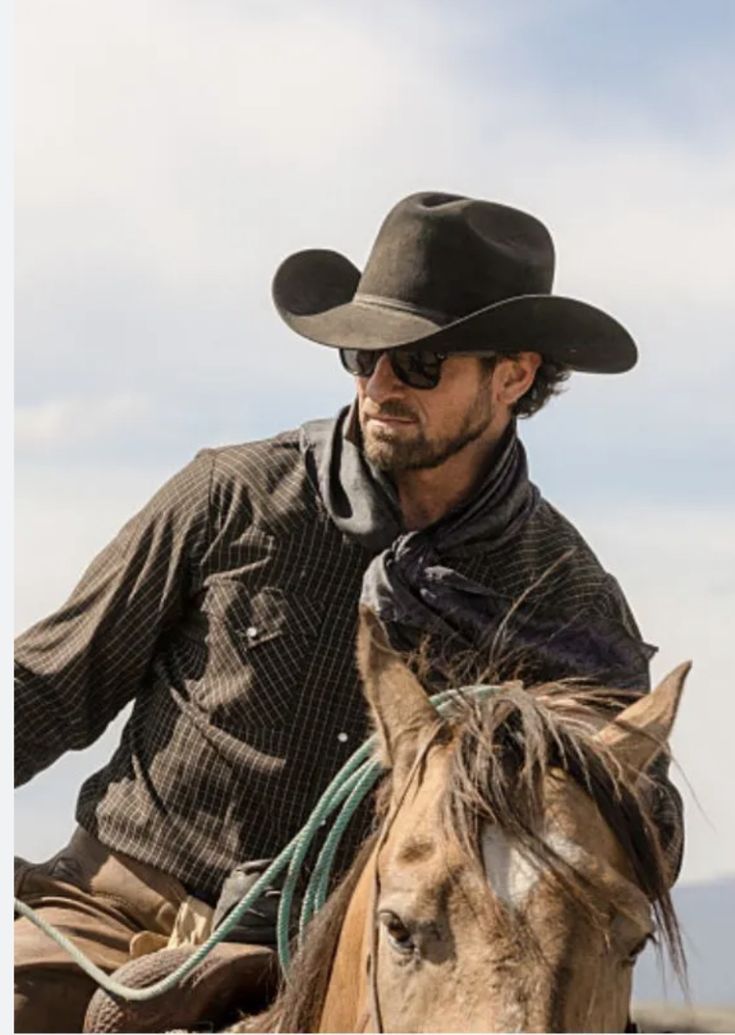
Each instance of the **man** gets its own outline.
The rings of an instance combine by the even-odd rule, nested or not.
[[[22,784],[65,752],[91,744],[129,700],[135,704],[114,756],[80,791],[74,840],[49,863],[20,869],[19,894],[74,937],[91,958],[110,971],[126,961],[131,939],[144,930],[170,935],[179,906],[190,895],[214,907],[233,868],[276,855],[303,824],[324,785],[366,736],[366,718],[352,655],[359,599],[379,613],[397,650],[424,647],[430,682],[482,671],[534,681],[574,676],[616,687],[647,689],[649,656],[620,590],[573,527],[543,500],[529,480],[514,418],[535,413],[572,370],[604,373],[628,370],[636,361],[635,343],[617,322],[591,305],[551,295],[554,258],[551,237],[538,219],[508,207],[447,194],[422,193],[402,200],[386,218],[362,275],[346,258],[329,251],[304,251],[284,261],[274,280],[275,305],[289,326],[308,339],[339,349],[342,363],[356,379],[356,401],[333,421],[316,421],[263,442],[203,451],[156,495],[93,562],[65,607],[21,636],[17,646],[16,779]],[[16,922],[17,1030],[70,1030],[79,1025],[94,984],[27,920]],[[260,941],[256,919],[244,924],[244,940]]]

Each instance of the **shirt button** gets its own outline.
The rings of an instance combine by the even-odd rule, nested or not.
[[[258,630],[255,626],[251,626],[246,629],[246,634],[249,639],[253,639],[258,635]]]
[[[339,742],[345,743],[348,739],[348,735],[346,732],[342,731],[337,734],[337,738]]]

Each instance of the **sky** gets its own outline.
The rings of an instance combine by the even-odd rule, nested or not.
[[[686,657],[694,660],[673,742],[687,809],[687,846],[682,881],[695,882],[735,873],[735,825],[731,630],[735,613],[734,352],[733,243],[735,232],[735,5],[728,2],[598,0],[333,3],[166,0],[101,5],[93,0],[25,0],[17,9],[15,392],[16,412],[16,629],[20,631],[61,603],[91,558],[162,482],[202,447],[259,438],[333,412],[350,399],[351,385],[333,352],[299,338],[281,323],[270,301],[270,279],[282,258],[304,247],[333,247],[362,267],[381,221],[396,200],[419,189],[448,191],[515,205],[541,218],[552,231],[558,257],[554,290],[602,306],[630,329],[640,346],[640,364],[624,376],[573,375],[566,393],[522,427],[533,477],[549,500],[573,520],[624,588],[646,639],[660,647],[652,668],[657,680]],[[56,851],[71,834],[77,785],[111,753],[120,722],[88,751],[66,757],[16,794],[16,852],[37,860]]]

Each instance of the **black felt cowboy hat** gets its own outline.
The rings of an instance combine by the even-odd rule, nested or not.
[[[273,281],[274,303],[285,322],[302,336],[326,346],[374,350],[403,346],[424,347],[445,353],[483,351],[506,353],[532,350],[579,371],[613,373],[629,370],[637,360],[637,349],[629,333],[613,317],[584,302],[551,294],[554,268],[554,248],[548,229],[533,216],[503,205],[445,193],[427,192],[414,194],[399,202],[385,218],[362,274],[347,258],[334,251],[317,249],[301,251],[284,260]]]

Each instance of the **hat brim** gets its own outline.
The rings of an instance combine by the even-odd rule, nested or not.
[[[361,272],[347,259],[334,251],[310,250],[294,254],[281,265],[274,278],[273,295],[276,307],[287,325],[307,339],[329,347],[375,350],[410,345],[457,353],[485,350],[500,353],[535,352],[578,371],[594,373],[620,373],[631,369],[637,361],[637,348],[631,336],[619,322],[598,308],[575,299],[554,295],[524,295],[501,301],[445,324],[394,305],[354,298]]]

